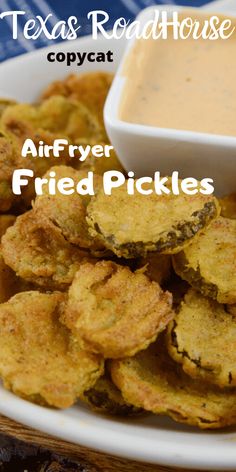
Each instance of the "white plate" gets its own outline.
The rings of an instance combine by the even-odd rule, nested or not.
[[[123,421],[101,417],[87,410],[84,406],[79,404],[69,410],[57,411],[37,406],[20,399],[3,389],[0,384],[0,413],[22,423],[63,439],[108,453],[142,461],[171,466],[210,470],[236,470],[236,430],[220,432],[204,432],[175,423],[167,418],[150,416],[144,419],[139,419]],[[93,50],[100,51],[114,50],[115,64],[106,65],[103,69],[113,71],[117,66],[121,57],[125,44],[123,40],[108,42],[102,38],[97,41],[93,41],[88,36],[71,43],[66,43],[22,56],[4,63],[0,65],[0,94],[18,99],[22,101],[30,101],[35,99],[46,85],[53,80],[59,79],[71,72],[80,72],[82,68],[72,67],[68,68],[60,64],[49,64],[46,60],[46,54],[48,50],[68,51],[72,50],[85,51]],[[228,14],[236,11],[235,0],[224,0],[219,3]],[[90,64],[85,70],[98,70],[96,65]],[[218,2],[214,1],[218,10]]]

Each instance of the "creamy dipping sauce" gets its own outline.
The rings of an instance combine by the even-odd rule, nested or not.
[[[127,122],[165,128],[186,130],[232,136],[236,136],[236,32],[228,39],[207,40],[199,39],[195,40],[191,37],[185,40],[181,39],[174,40],[171,30],[167,39],[157,39],[137,40],[126,61],[123,74],[126,78],[119,114],[120,119]],[[183,11],[182,18],[191,16],[201,21],[210,17],[208,15],[194,15]],[[231,18],[233,26],[236,26],[236,18]],[[218,17],[223,20],[223,16]]]

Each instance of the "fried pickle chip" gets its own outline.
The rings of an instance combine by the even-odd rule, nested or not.
[[[236,219],[236,193],[232,193],[232,194],[227,195],[220,199],[221,211],[221,216],[232,219]]]
[[[60,95],[78,100],[86,106],[98,119],[101,125],[103,122],[103,110],[106,98],[113,79],[113,75],[105,72],[91,72],[79,75],[75,74],[70,75],[63,81],[57,81],[49,85],[49,87],[44,91],[43,96],[44,100],[55,95]]]
[[[137,266],[139,270],[143,270],[144,273],[152,280],[156,282],[161,285],[165,282],[170,278],[172,266],[171,261],[171,256],[167,255],[163,255],[158,253],[149,253],[145,258],[141,258],[138,262]]]
[[[138,408],[142,408],[156,414],[166,414],[178,422],[185,423],[199,427],[203,429],[210,429],[219,428],[236,424],[236,390],[232,389],[224,390],[195,380],[185,374],[179,365],[174,362],[168,355],[160,340],[159,340],[144,351],[138,354],[134,357],[121,360],[116,360],[111,362],[111,374],[114,382],[120,390],[125,400]]]
[[[218,203],[213,196],[206,196],[199,194],[192,196],[181,194],[177,196],[172,194],[159,196],[155,193],[148,195],[139,194],[137,189],[133,195],[129,195],[125,186],[114,188],[109,198],[101,189],[93,198],[87,209],[88,215],[87,221],[91,229],[91,234],[100,238],[107,247],[120,257],[133,258],[131,257],[145,256],[149,252],[155,251],[159,253],[170,254],[178,252],[187,244],[219,214]]]
[[[51,139],[51,145],[54,139],[63,137],[73,141],[73,143],[80,138],[95,139],[102,139],[103,133],[98,121],[90,111],[80,102],[61,96],[54,96],[38,105],[32,105],[23,103],[10,106],[3,112],[1,119],[1,127],[3,131],[11,136],[20,146],[26,138],[34,139],[35,143],[40,141],[48,132],[48,139]]]
[[[14,223],[16,218],[14,215],[6,214],[4,215],[0,215],[0,240],[5,233],[8,227],[12,226]]]
[[[64,290],[70,285],[76,272],[84,260],[88,260],[92,263],[93,259],[89,255],[87,251],[84,251],[70,244],[64,237],[60,229],[42,215],[39,217],[31,210],[23,215],[19,216],[13,226],[8,229],[2,239],[2,251],[5,262],[9,266],[15,271],[18,276],[26,280],[49,289],[57,289]]]
[[[206,380],[221,387],[236,386],[236,318],[228,313],[225,305],[220,304],[214,300],[205,297],[191,288],[186,295],[173,321],[169,326],[167,336],[169,353],[173,359],[181,364],[185,372],[192,377]]]
[[[217,300],[220,303],[227,303],[232,304],[236,303],[236,221],[220,217],[203,232],[187,247],[173,258],[174,268],[179,275],[197,290],[203,294]]]
[[[58,292],[47,294],[34,291],[17,294],[6,303],[0,305],[0,334],[1,338],[0,353],[0,375],[6,388],[22,397],[37,403],[46,404],[59,408],[69,408],[83,392],[92,386],[103,372],[103,363],[99,357],[85,352],[78,348],[77,343],[71,338],[68,330],[58,321],[65,299],[65,295]]]
[[[94,139],[98,141],[104,137],[104,132],[97,119],[91,111],[80,101],[58,95],[59,96],[53,96],[40,104],[39,109],[39,122],[42,128],[48,130],[53,133],[65,133],[73,143],[77,142],[79,138]]]
[[[83,265],[77,273],[69,290],[69,298],[68,305],[65,311],[63,321],[78,339],[83,347],[93,352],[102,354],[106,358],[118,358],[133,355],[140,350],[146,348],[166,326],[173,317],[173,313],[171,309],[172,298],[168,292],[164,293],[158,284],[149,280],[145,275],[139,272],[133,273],[128,267],[124,267],[109,261],[101,261],[94,265],[88,263]]]
[[[105,252],[105,249],[101,242],[90,236],[86,219],[86,207],[90,199],[90,196],[82,196],[75,191],[72,195],[64,195],[58,191],[54,196],[46,192],[41,196],[37,196],[34,205],[34,210],[36,215],[39,219],[43,217],[53,225],[61,230],[63,237],[70,243],[89,250],[97,254]],[[45,174],[44,179],[49,177],[49,172],[55,172],[56,177],[56,181],[63,178],[71,178],[75,183],[87,177],[87,173],[82,171],[77,171],[70,167],[64,166],[54,166]],[[98,176],[94,176],[94,187],[102,185],[102,179]]]
[[[98,412],[110,415],[121,416],[133,416],[141,413],[143,410],[135,407],[128,403],[126,403],[117,387],[116,387],[107,374],[98,379],[95,385],[90,389],[84,392],[81,398],[84,402],[94,410]]]

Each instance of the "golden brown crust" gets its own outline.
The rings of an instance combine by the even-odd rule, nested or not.
[[[192,196],[181,194],[177,196],[172,194],[159,196],[154,193],[150,195],[142,195],[136,191],[134,195],[129,195],[125,186],[113,189],[112,195],[108,196],[101,190],[92,198],[87,210],[88,216],[87,220],[91,230],[91,234],[100,238],[107,247],[120,257],[130,258],[144,256],[149,252],[156,252],[166,254],[172,254],[180,251],[187,244],[215,218],[219,212],[219,204],[213,196],[204,196],[200,194]]]
[[[156,282],[152,282],[143,274],[139,272],[134,273],[127,267],[121,266],[109,261],[101,261],[94,266],[88,263],[81,266],[80,270],[76,274],[74,280],[69,290],[69,302],[63,320],[86,349],[96,353],[100,353],[106,358],[117,358],[132,355],[148,346],[166,326],[173,317],[171,306],[172,298],[168,292],[164,293]]]
[[[103,110],[106,98],[113,79],[113,75],[105,72],[92,72],[79,75],[71,74],[63,81],[57,81],[49,85],[49,87],[43,92],[43,100],[55,95],[61,95],[75,99],[73,100],[78,100],[91,110],[99,120],[100,124],[103,124]]]
[[[185,280],[189,282],[193,287],[204,295],[215,299],[220,303],[227,303],[232,304],[236,303],[236,221],[234,220],[219,217],[195,240],[181,252],[173,257],[174,270]]]
[[[87,252],[71,245],[64,237],[59,228],[41,215],[39,219],[32,209],[23,215],[19,216],[13,226],[8,229],[2,239],[2,251],[5,262],[14,270],[19,277],[49,289],[55,289],[64,290],[70,285],[76,272],[84,260],[94,261]]]
[[[103,372],[103,364],[100,358],[79,349],[77,343],[71,338],[67,329],[59,323],[59,316],[66,300],[66,295],[56,292],[49,294],[43,294],[35,291],[16,294],[7,303],[0,305],[0,335],[1,339],[0,352],[0,375],[6,387],[18,395],[29,400],[47,404],[59,408],[66,408],[72,405],[83,392],[92,386]]]
[[[181,369],[168,355],[160,340],[153,344],[146,350],[136,355],[135,357],[111,362],[111,370],[112,378],[126,400],[135,406],[157,414],[166,414],[178,422],[185,423],[199,427],[203,429],[212,429],[219,428],[236,424],[236,393],[235,389],[225,391],[216,387],[207,386],[202,382],[197,382],[186,375]]]
[[[169,354],[173,357],[173,359],[181,364],[185,372],[192,377],[202,379],[222,387],[229,387],[236,386],[236,353],[235,349],[236,341],[236,318],[230,315],[226,307],[211,299],[206,298],[191,288],[186,295],[174,319],[168,327],[167,341]]]

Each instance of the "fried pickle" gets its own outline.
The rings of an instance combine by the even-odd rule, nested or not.
[[[97,120],[82,103],[62,96],[54,96],[38,105],[34,105],[22,103],[10,106],[3,112],[0,123],[2,131],[11,136],[11,137],[17,144],[22,145],[26,138],[32,138],[36,144],[42,139],[48,144],[52,143],[55,138],[66,138],[74,142],[80,138],[95,139],[103,139],[103,133]]]
[[[236,219],[236,193],[232,193],[232,194],[227,195],[222,198],[219,200],[221,207],[221,216],[232,219]]]
[[[6,303],[0,305],[0,335],[1,339],[0,352],[0,375],[6,388],[20,396],[36,403],[45,404],[59,408],[69,408],[83,392],[92,386],[103,372],[103,363],[99,357],[82,351],[71,337],[68,330],[60,324],[59,317],[64,305],[66,296],[58,292],[43,294],[36,291],[31,291],[17,294]]]
[[[187,247],[181,252],[173,257],[174,270],[185,280],[204,295],[215,299],[220,303],[225,303],[232,304],[236,303],[236,221],[220,217],[205,230]]]
[[[109,261],[101,261],[94,265],[88,263],[83,265],[77,273],[69,290],[69,298],[68,305],[65,311],[63,321],[74,334],[84,348],[101,354],[106,358],[118,358],[133,355],[140,350],[144,349],[157,338],[158,334],[162,331],[173,317],[173,313],[171,309],[172,297],[168,292],[163,292],[158,284],[149,280],[145,275],[139,272],[133,273],[128,267],[124,267]]]
[[[78,100],[86,106],[97,118],[100,124],[103,124],[103,111],[106,98],[113,79],[113,75],[105,72],[91,72],[79,75],[71,74],[65,80],[53,82],[43,93],[43,100],[47,99],[55,95],[60,95]]]
[[[133,416],[141,413],[143,410],[135,407],[125,401],[117,387],[113,383],[107,374],[103,375],[105,376],[100,377],[94,386],[90,389],[84,392],[81,398],[85,403],[98,413],[102,413],[110,415],[121,416]]]
[[[178,422],[185,423],[199,427],[203,429],[210,429],[219,428],[236,424],[236,389],[224,390],[192,379],[185,374],[179,365],[174,362],[168,355],[161,341],[158,340],[145,351],[138,354],[134,357],[121,360],[116,360],[111,362],[111,374],[114,382],[120,390],[125,400],[138,408],[142,408],[156,414],[165,414],[171,417]]]
[[[87,210],[88,216],[87,220],[91,230],[91,234],[101,239],[107,247],[120,257],[132,258],[141,256],[145,257],[148,252],[155,251],[159,253],[170,254],[178,252],[187,244],[219,214],[219,204],[213,196],[204,196],[200,194],[192,196],[181,194],[177,196],[173,194],[159,196],[158,194],[143,195],[135,191],[134,195],[129,195],[125,186],[113,189],[112,194],[108,196],[101,190],[92,198]]]
[[[37,196],[34,205],[34,209],[35,213],[38,218],[44,218],[56,227],[60,228],[63,237],[70,243],[89,250],[94,253],[103,255],[106,250],[100,241],[91,237],[88,231],[88,226],[86,220],[86,206],[88,205],[90,198],[88,195],[83,196],[75,192],[70,195],[64,195],[58,191],[55,195],[51,195],[47,192],[41,196]],[[49,172],[55,172],[57,181],[62,178],[70,178],[76,182],[87,177],[87,173],[82,171],[77,171],[70,167],[62,166],[54,166],[44,176],[47,180]],[[102,186],[102,179],[98,176],[94,176],[94,186],[96,192],[96,187]]]
[[[2,251],[5,262],[15,271],[18,276],[26,280],[48,289],[53,289],[64,290],[70,285],[76,272],[84,260],[88,260],[92,263],[93,259],[89,256],[88,252],[72,245],[65,239],[60,229],[42,215],[39,217],[31,210],[23,215],[19,216],[13,226],[8,229],[2,239]]]
[[[199,378],[210,382],[222,387],[229,387],[236,386],[236,353],[235,349],[236,341],[236,318],[228,313],[225,305],[220,304],[214,300],[205,297],[191,288],[186,295],[173,321],[168,327],[168,331],[167,340],[169,353],[174,360],[182,365],[184,371],[193,378]]]

